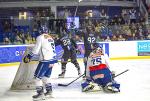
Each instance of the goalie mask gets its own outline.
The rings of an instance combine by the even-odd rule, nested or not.
[[[103,53],[103,49],[102,48],[98,43],[94,43],[93,46],[93,51],[96,53]]]

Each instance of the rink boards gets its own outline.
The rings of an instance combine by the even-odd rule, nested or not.
[[[99,42],[99,46],[101,46],[106,54],[108,54],[111,60],[124,60],[133,59],[150,59],[150,42],[149,40],[146,40],[142,41],[122,41],[104,42]],[[25,51],[27,47],[32,46],[30,45],[3,45],[5,46],[0,46],[0,61],[1,65],[7,64],[8,66],[11,62],[11,64],[17,64],[17,63],[22,61],[22,58]],[[82,43],[78,43],[78,49],[79,51],[77,53],[78,60],[81,60],[84,56],[84,44]],[[57,57],[60,59],[63,53],[63,48],[62,50],[61,46],[57,46],[56,49]]]

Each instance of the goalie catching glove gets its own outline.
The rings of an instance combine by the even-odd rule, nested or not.
[[[25,63],[29,63],[30,62],[32,57],[33,57],[33,54],[27,54],[23,59],[24,64]]]

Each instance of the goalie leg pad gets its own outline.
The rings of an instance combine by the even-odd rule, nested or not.
[[[93,86],[88,83],[90,82],[85,82],[81,84],[82,90],[84,92],[90,91],[88,90],[95,88]]]
[[[85,92],[90,92],[101,91],[103,89],[97,84],[92,82],[88,83],[90,82],[85,82],[81,84],[82,88],[82,91]]]
[[[115,92],[120,92],[120,88],[119,90],[120,86],[120,84],[111,82],[107,84],[104,88],[105,91],[108,92],[117,93]]]
[[[112,81],[111,77],[112,79],[112,76],[110,70],[107,68],[104,69],[92,71],[90,71],[90,75],[94,81],[96,83],[104,87],[104,86],[108,85],[106,84]]]

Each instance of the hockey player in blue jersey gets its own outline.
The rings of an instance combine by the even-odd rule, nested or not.
[[[96,47],[96,49],[90,53],[89,57],[88,58],[86,72],[86,80],[81,84],[82,88],[82,91],[85,92],[97,90],[100,90],[102,87],[104,91],[111,92],[120,92],[120,84],[116,83],[114,79],[113,80],[113,75],[109,68],[110,68],[109,65],[109,60],[108,55],[104,54],[101,47]]]
[[[50,82],[49,83],[49,78],[51,74],[54,63],[55,63],[58,61],[55,59],[56,55],[55,50],[55,46],[54,41],[50,35],[48,35],[48,31],[47,27],[43,26],[42,26],[40,30],[41,35],[38,36],[36,40],[36,43],[31,52],[25,56],[23,60],[24,60],[25,63],[29,63],[31,59],[34,56],[32,55],[38,54],[39,56],[39,63],[36,69],[34,74],[35,82],[36,89],[37,95],[34,95],[33,98],[34,100],[38,100],[43,99],[48,96],[51,96],[52,90],[52,86]],[[44,94],[44,89],[46,89],[46,91]]]

